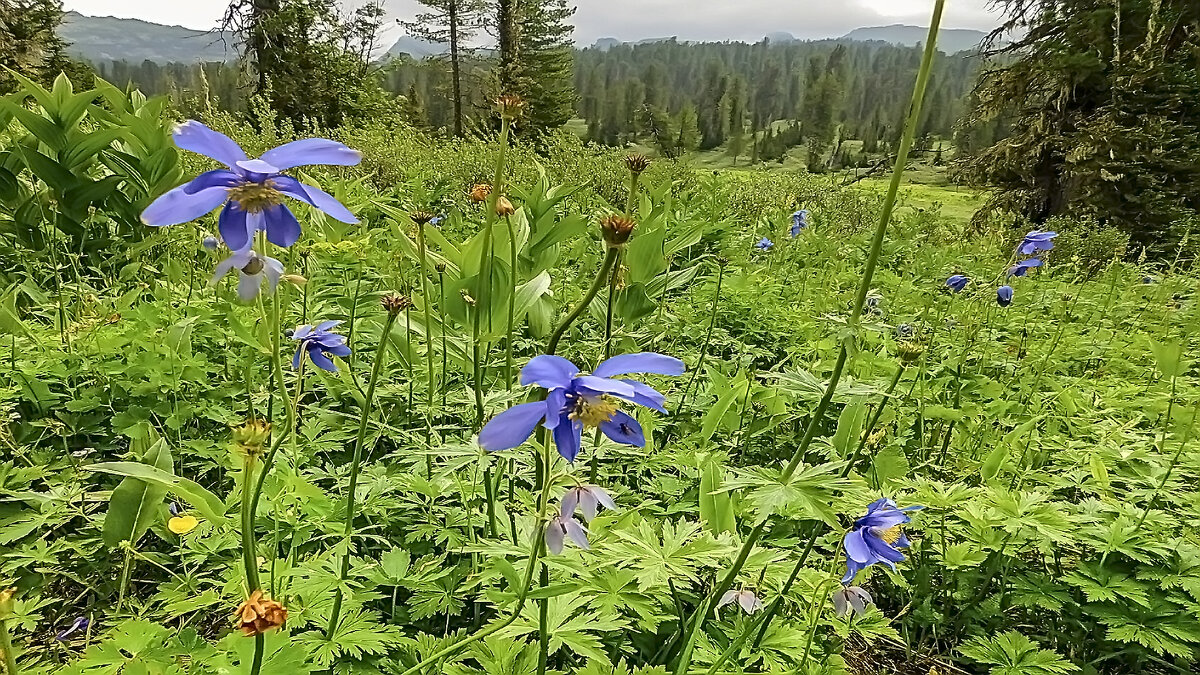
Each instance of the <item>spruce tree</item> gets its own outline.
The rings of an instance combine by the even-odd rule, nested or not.
[[[435,43],[447,45],[451,72],[451,95],[453,111],[453,129],[456,136],[463,136],[462,59],[470,53],[466,43],[472,39],[480,25],[486,7],[483,0],[417,0],[429,10],[416,15],[413,21],[401,22],[406,31],[414,37]]]

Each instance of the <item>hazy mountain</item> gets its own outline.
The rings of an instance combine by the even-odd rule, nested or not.
[[[913,46],[925,42],[929,28],[897,24],[888,26],[858,28],[845,35],[842,39],[861,41],[880,41],[900,45]],[[977,48],[986,36],[986,32],[970,29],[943,29],[939,32],[938,47],[942,52],[951,53]]]
[[[394,58],[404,54],[416,59],[448,53],[450,45],[428,41],[409,36],[403,36],[397,40],[383,58]]]
[[[94,62],[121,60],[136,62],[149,60],[160,63],[175,62],[224,61],[236,59],[234,41],[230,34],[215,31],[209,32],[199,31],[178,26],[166,26],[139,20],[108,17],[92,17],[69,11],[65,16],[59,31],[61,37],[70,43],[69,51],[77,57]]]

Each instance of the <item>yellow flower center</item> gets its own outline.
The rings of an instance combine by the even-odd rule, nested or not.
[[[879,538],[889,545],[895,545],[895,544],[903,534],[902,525],[896,525],[876,533]]]
[[[588,427],[597,427],[601,424],[612,419],[619,408],[617,402],[609,396],[585,397],[580,396],[576,401],[574,410],[568,415],[572,419],[578,420]]]
[[[245,211],[249,213],[258,213],[268,208],[282,203],[283,198],[282,194],[276,187],[273,181],[268,180],[262,183],[250,182],[245,182],[228,189],[228,195],[230,200],[236,203]]]

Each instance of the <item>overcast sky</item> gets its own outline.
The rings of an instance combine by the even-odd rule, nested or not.
[[[600,37],[614,37],[627,40],[675,36],[687,40],[757,40],[769,32],[785,31],[804,39],[840,36],[857,27],[898,23],[927,25],[932,7],[932,0],[576,0],[578,8],[575,20],[577,44],[590,44]],[[204,29],[213,27],[228,4],[227,0],[64,0],[65,7],[88,15],[138,18],[158,23]],[[988,30],[998,23],[995,14],[988,11],[989,0],[956,0],[948,3],[943,25],[949,28],[972,28]],[[384,0],[391,17],[408,18],[415,14],[416,0]]]

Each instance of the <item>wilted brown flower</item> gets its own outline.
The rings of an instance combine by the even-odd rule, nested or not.
[[[632,219],[622,215],[612,215],[601,219],[600,224],[603,236],[606,242],[610,247],[623,246],[629,239],[635,226],[635,222]]]
[[[381,303],[384,308],[389,314],[394,316],[411,307],[412,303],[411,299],[407,296],[396,293],[390,293],[381,298]]]
[[[511,120],[517,117],[522,113],[526,103],[518,96],[513,94],[506,94],[500,96],[495,99],[495,104],[499,112],[502,116]]]
[[[492,188],[490,184],[482,183],[474,186],[470,192],[470,197],[473,202],[483,202],[487,200],[491,193]]]
[[[286,274],[281,277],[284,281],[296,286],[304,286],[307,282],[307,278],[298,274]]]
[[[638,175],[644,172],[648,167],[650,163],[650,159],[643,155],[637,154],[626,156],[625,161],[626,165],[632,174]]]
[[[276,628],[282,627],[286,622],[288,614],[286,609],[279,602],[266,598],[261,589],[256,589],[251,593],[250,597],[239,606],[233,618],[245,636],[256,636]]]
[[[426,224],[435,218],[434,214],[423,211],[414,211],[409,214],[411,220],[419,226],[425,225]]]
[[[504,216],[510,216],[515,213],[515,209],[513,205],[506,196],[501,195],[497,198],[496,205],[496,209],[497,215]]]
[[[460,294],[464,302],[468,305],[472,307],[476,306],[476,299],[470,295],[466,289],[460,290]]]

